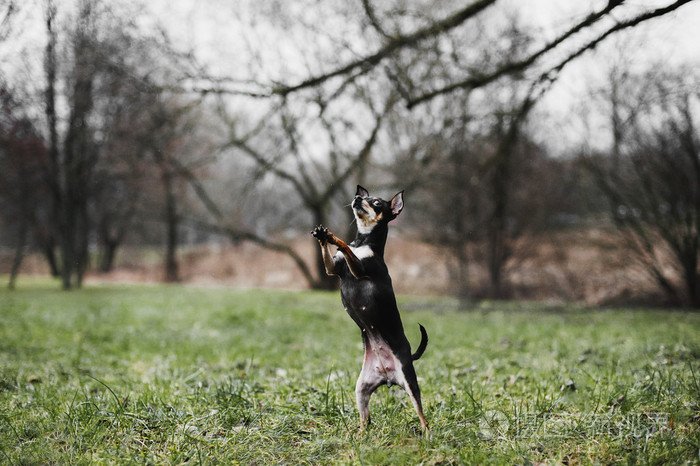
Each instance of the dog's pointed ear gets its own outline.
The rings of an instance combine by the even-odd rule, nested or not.
[[[363,198],[368,197],[369,195],[368,191],[364,188],[358,184],[357,187],[356,196],[359,196]]]
[[[403,191],[401,191],[392,198],[390,204],[393,218],[397,217],[403,209],[404,205],[403,200]]]

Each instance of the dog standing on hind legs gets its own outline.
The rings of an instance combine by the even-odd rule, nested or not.
[[[373,392],[382,385],[400,385],[408,395],[419,417],[422,429],[429,435],[428,424],[423,414],[419,388],[413,362],[421,357],[427,346],[428,338],[424,327],[419,324],[422,339],[414,354],[405,335],[388,270],[383,258],[388,232],[388,223],[399,215],[403,208],[403,192],[398,193],[389,201],[370,196],[367,190],[358,185],[355,197],[351,204],[357,225],[358,231],[356,238],[348,245],[323,226],[318,226],[311,232],[321,246],[325,269],[328,275],[340,276],[341,299],[346,311],[361,329],[364,347],[364,359],[361,372],[356,385],[356,399],[362,430],[370,423],[369,400]],[[329,245],[336,245],[339,251],[333,256]]]

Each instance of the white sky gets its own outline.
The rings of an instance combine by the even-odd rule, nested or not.
[[[593,53],[588,53],[566,67],[560,79],[542,103],[549,118],[539,123],[545,127],[539,130],[545,134],[551,149],[564,152],[569,144],[565,141],[572,134],[581,134],[583,123],[574,111],[585,98],[584,90],[597,80],[619,48],[623,47],[631,62],[643,66],[649,63],[664,65],[688,63],[700,64],[700,0],[696,0],[661,18],[654,19],[638,27],[610,37]],[[232,3],[225,0],[151,0],[151,8],[168,24],[183,47],[191,47],[215,70],[231,77],[243,72],[236,59],[246,52],[241,47],[240,34],[232,26],[234,16],[238,13],[246,17],[254,10],[261,7],[270,9],[274,1],[238,0]],[[502,0],[498,7],[518,11],[524,23],[533,25],[545,40],[554,37],[594,10],[603,6],[608,1],[544,0]],[[622,20],[645,10],[668,4],[666,0],[627,0],[615,13],[614,20]],[[277,31],[270,30],[269,35],[257,36],[255,45],[279,50],[279,55],[270,61],[277,61],[285,55],[285,36]],[[357,3],[357,9],[361,9],[360,0],[347,0]],[[286,84],[294,83],[297,79],[289,77]],[[605,134],[597,140],[605,145]],[[288,7],[293,1],[280,2]],[[605,25],[611,25],[612,18]]]
[[[224,0],[150,0],[149,7],[171,31],[174,39],[184,48],[192,48],[203,62],[227,76],[239,76],[242,71],[238,61],[245,51],[240,32],[235,30],[235,14],[247,17],[257,8],[273,9],[274,1],[237,0],[233,2]],[[630,53],[634,53],[640,62],[669,63],[699,62],[700,55],[700,0],[695,0],[665,17],[649,21],[640,27],[608,38],[594,54],[589,53],[567,68],[563,77],[560,91],[568,95],[581,86],[595,70],[597,63],[605,63],[603,56],[613,43],[623,37],[633,37]],[[498,5],[502,8],[519,11],[525,24],[533,24],[543,37],[551,38],[608,1],[542,0],[502,0]],[[276,59],[285,56],[286,37],[271,29],[267,35],[252,37],[258,43],[251,46],[278,50]],[[640,11],[669,3],[658,0],[627,0],[616,15],[616,19],[622,19]],[[287,7],[296,3],[292,0],[277,0]],[[359,11],[361,0],[347,0],[356,3]],[[266,30],[258,26],[257,32]]]
[[[154,15],[153,21],[165,26],[177,46],[184,50],[190,50],[215,73],[236,78],[244,78],[249,68],[247,55],[250,49],[259,48],[265,51],[260,68],[271,67],[294,71],[302,76],[304,68],[284,60],[287,46],[293,42],[284,35],[290,32],[263,25],[265,21],[264,12],[274,12],[276,4],[299,11],[302,5],[323,5],[335,0],[326,0],[315,2],[290,0],[150,0],[145,3]],[[598,77],[615,41],[625,40],[634,46],[625,48],[635,62],[665,64],[700,63],[700,0],[695,0],[663,18],[653,20],[629,33],[619,34],[606,40],[594,54],[590,53],[568,66],[557,85],[547,97],[544,103],[563,127],[565,117],[581,98],[581,90]],[[535,26],[543,38],[551,38],[591,11],[604,5],[607,1],[545,0],[502,0],[498,5],[502,8],[519,11],[524,23]],[[9,74],[9,70],[32,66],[25,58],[35,53],[40,61],[44,48],[42,14],[43,2],[39,0],[23,0],[21,24],[26,26],[14,33],[23,45],[20,49],[14,41],[0,42],[0,73]],[[668,4],[668,0],[627,0],[616,15],[618,20],[650,7]],[[238,31],[236,16],[256,19],[258,26],[254,33]],[[347,7],[361,9],[360,0],[346,0]],[[56,0],[60,8],[66,8],[75,0]],[[115,4],[129,4],[139,0],[113,0]],[[321,20],[320,29],[329,26]],[[290,77],[287,83],[293,83],[297,79]],[[307,14],[317,16],[321,14],[315,11]],[[144,24],[149,24],[150,19],[144,18]],[[41,86],[41,80],[37,80],[37,86]]]
[[[184,50],[193,50],[201,61],[229,75],[242,72],[237,64],[246,49],[241,32],[236,30],[236,16],[254,17],[257,11],[275,11],[274,5],[278,3],[292,9],[294,5],[322,4],[333,0],[315,2],[287,0],[150,0],[143,2],[153,12],[154,20],[165,26],[176,44]],[[637,51],[641,60],[662,61],[674,63],[700,60],[700,0],[694,0],[664,18],[651,20],[634,33],[643,45]],[[497,5],[508,10],[518,10],[525,23],[536,26],[543,37],[552,37],[592,10],[604,4],[608,1],[556,0],[502,0]],[[5,68],[18,62],[21,54],[43,52],[43,0],[22,0],[18,25],[13,33],[16,40],[0,43],[0,66]],[[270,28],[267,37],[247,35],[249,39],[260,41],[250,46],[285,50],[285,36]],[[620,10],[629,13],[669,3],[669,0],[626,0]],[[69,9],[74,0],[57,0],[59,8]],[[140,0],[112,0],[113,4],[133,4]],[[347,0],[347,5],[357,4],[358,12],[361,8],[360,0]],[[0,12],[3,6],[8,0],[0,0]],[[599,49],[607,48],[613,37]],[[16,42],[22,42],[25,48],[19,49]],[[257,32],[266,30],[258,26]],[[258,13],[258,23],[262,22]]]
[[[237,32],[232,30],[233,17],[238,10],[245,17],[255,6],[255,2],[248,0],[227,1],[223,0],[149,0],[148,6],[185,46],[189,46],[205,55],[215,51],[225,54],[226,49],[232,45]],[[651,20],[648,24],[648,51],[651,56],[655,54],[683,59],[698,57],[700,38],[700,1],[692,1],[664,18]],[[505,8],[519,11],[525,22],[539,27],[544,35],[552,36],[569,26],[573,20],[578,19],[607,1],[537,0],[502,0],[500,4]],[[627,0],[620,9],[632,13],[663,5],[667,5],[670,1],[650,0]],[[294,0],[279,2],[288,5],[294,4]],[[357,3],[360,10],[360,0],[348,0]],[[259,4],[270,4],[275,3],[263,1]],[[621,15],[617,13],[617,18],[622,19]],[[274,44],[281,47],[285,44]]]

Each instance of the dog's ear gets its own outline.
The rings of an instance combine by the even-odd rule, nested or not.
[[[359,196],[363,198],[370,196],[369,195],[368,191],[366,189],[359,185],[357,185],[356,197],[357,196]]]
[[[390,204],[393,218],[397,217],[403,209],[404,205],[403,200],[403,191],[401,191],[392,198]]]

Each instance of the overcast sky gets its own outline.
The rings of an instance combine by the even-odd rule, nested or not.
[[[229,1],[215,0],[150,0],[147,5],[173,33],[173,37],[185,47],[191,47],[210,59],[227,56],[235,47],[236,31],[232,30],[233,18],[239,10],[245,15],[245,11],[255,7],[256,2],[248,0]],[[646,51],[651,59],[662,58],[680,60],[698,59],[700,47],[700,1],[694,1],[663,18],[653,20],[643,27],[646,37]],[[573,20],[580,19],[592,10],[601,6],[605,1],[537,0],[502,0],[500,4],[503,8],[518,10],[525,23],[537,27],[543,35],[551,36],[568,27]],[[668,1],[650,0],[627,0],[619,10],[629,14],[669,3]],[[348,0],[357,3],[358,12],[361,8],[360,0]],[[624,15],[618,14],[616,19],[623,19]],[[295,0],[288,0],[286,4],[293,4]]]
[[[541,123],[547,126],[547,134],[570,134],[580,132],[580,122],[575,121],[571,114],[581,100],[585,100],[584,90],[600,79],[601,69],[609,65],[611,58],[623,48],[627,59],[643,68],[650,63],[663,66],[685,63],[700,64],[700,0],[696,0],[664,17],[652,20],[636,28],[610,37],[592,53],[588,53],[567,67],[557,83],[542,103],[551,120]],[[244,0],[233,2],[223,0],[151,0],[149,4],[153,11],[170,29],[175,40],[183,47],[195,50],[202,60],[225,75],[233,75],[242,71],[235,66],[241,53],[240,33],[233,27],[235,15],[245,16],[263,3],[268,7],[275,2]],[[524,24],[533,26],[543,40],[554,37],[585,17],[588,13],[605,5],[608,1],[538,0],[502,0],[497,7],[519,12]],[[617,9],[614,16],[608,20],[608,25],[662,5],[668,5],[669,1],[651,0],[626,0],[625,4]],[[262,30],[261,47],[284,49],[286,37],[273,30],[267,32],[258,25],[258,32]],[[358,12],[362,10],[360,0],[348,0],[357,4]],[[293,0],[282,3],[286,6],[293,5]],[[295,79],[289,78],[287,84],[293,83]],[[562,148],[551,147],[555,150],[566,150]]]
[[[225,73],[235,73],[237,62],[245,46],[241,40],[241,31],[236,30],[236,16],[250,17],[252,11],[274,11],[275,0],[151,0],[143,2],[153,13],[153,21],[164,25],[179,48],[193,51],[206,64]],[[650,21],[634,32],[637,49],[632,51],[640,60],[671,63],[700,61],[700,0],[694,0],[668,16]],[[533,25],[542,37],[553,36],[608,1],[538,0],[501,0],[496,6],[509,10],[517,10],[526,24]],[[0,66],[10,66],[20,58],[12,55],[36,52],[40,55],[43,48],[43,0],[24,0],[13,36],[25,45],[23,49],[17,46],[17,40],[0,42]],[[668,4],[670,0],[626,0],[623,6],[616,10],[617,20],[627,15],[660,5]],[[271,29],[267,35],[258,16],[258,36],[261,48],[280,49],[285,47],[286,37]],[[320,2],[276,0],[280,4],[292,9],[295,4],[324,4]],[[58,0],[59,8],[68,9],[73,0]],[[593,63],[587,63],[584,68],[594,67],[597,56],[589,54],[581,62],[594,58]],[[361,9],[361,0],[347,0],[350,9],[357,3],[358,13]],[[113,4],[138,2],[140,0],[112,0]],[[609,39],[595,53],[605,50],[613,39]],[[31,37],[39,38],[32,47]],[[630,36],[625,32],[615,37]],[[0,6],[8,1],[0,0]]]
[[[143,22],[164,25],[178,48],[184,51],[193,51],[197,57],[215,73],[231,77],[245,77],[247,70],[241,65],[243,57],[251,47],[268,51],[261,58],[272,68],[279,68],[286,47],[292,42],[286,35],[290,32],[264,26],[266,12],[275,11],[275,0],[150,0],[144,4],[152,13],[152,18],[144,17]],[[582,97],[582,89],[598,78],[600,67],[606,63],[606,55],[615,54],[615,41],[624,41],[625,51],[633,62],[643,64],[651,62],[663,66],[681,63],[692,63],[697,66],[700,60],[700,0],[696,0],[682,7],[672,14],[651,21],[629,32],[613,36],[594,52],[587,54],[567,68],[544,102],[547,108],[554,113],[554,120],[561,122]],[[607,0],[593,2],[566,0],[502,0],[496,5],[505,10],[517,10],[526,25],[532,25],[543,40],[553,37],[593,10],[605,4]],[[35,56],[34,66],[40,67],[44,44],[43,4],[42,0],[25,0],[18,23],[22,27],[12,32],[14,39],[0,43],[0,73],[7,74],[16,66],[30,66],[24,56]],[[666,5],[670,1],[648,0],[628,0],[616,11],[614,19],[620,20],[655,6]],[[242,34],[236,17],[256,18],[256,34]],[[279,4],[300,14],[299,5],[324,5],[323,2],[276,0]],[[361,10],[361,0],[347,0],[346,7]],[[73,0],[58,0],[59,8],[68,9]],[[140,0],[113,0],[113,4],[129,4]],[[314,18],[314,12],[303,12],[301,16]],[[293,64],[285,63],[285,68],[293,70]],[[373,51],[359,49],[356,53],[368,53]],[[288,78],[288,84],[295,82],[296,78]],[[42,86],[42,80],[36,80],[36,86]],[[319,24],[320,29],[329,25]],[[250,43],[245,44],[244,35]]]

